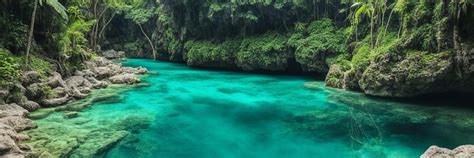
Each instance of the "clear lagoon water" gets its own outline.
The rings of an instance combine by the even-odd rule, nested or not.
[[[77,118],[64,119],[65,112],[56,112],[43,119],[36,120],[40,128],[26,132],[33,136],[32,146],[45,148],[52,153],[65,144],[76,143],[69,156],[73,157],[94,149],[97,144],[120,131],[130,133],[118,142],[100,152],[96,157],[108,157],[113,158],[130,157],[153,158],[157,157],[170,158],[269,158],[358,157],[364,158],[401,157],[418,157],[431,145],[435,144],[440,146],[452,148],[464,144],[474,143],[474,112],[472,107],[458,107],[462,103],[450,102],[432,102],[420,100],[414,103],[368,97],[362,94],[326,88],[323,81],[317,81],[309,77],[280,75],[266,75],[250,73],[193,69],[181,64],[141,59],[129,59],[122,64],[134,67],[143,66],[155,73],[142,77],[143,84],[117,90],[113,97],[105,97],[92,102],[90,107],[82,110]],[[106,93],[107,90],[97,90],[95,94]]]

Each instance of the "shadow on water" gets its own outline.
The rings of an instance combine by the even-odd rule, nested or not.
[[[440,107],[446,106],[448,105],[451,107],[460,108],[474,111],[474,93],[454,92],[447,92],[443,93],[427,94],[423,95],[414,97],[398,98],[376,97],[372,96],[368,96],[369,98],[383,101],[384,100],[392,102],[396,102],[408,104],[414,104],[423,106]]]

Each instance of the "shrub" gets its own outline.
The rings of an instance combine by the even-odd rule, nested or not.
[[[20,60],[16,57],[13,56],[8,50],[0,48],[0,85],[3,85],[19,81],[21,72],[20,69]]]
[[[333,22],[329,19],[324,19],[312,22],[307,28],[303,28],[293,34],[288,41],[289,45],[295,49],[295,56],[297,61],[302,65],[304,70],[308,71],[323,72],[328,72],[328,64],[326,61],[326,59],[337,56],[341,54],[347,54],[345,43],[345,31],[341,29],[339,30],[334,27]]]
[[[269,32],[262,35],[247,37],[243,39],[236,57],[237,61],[237,65],[245,70],[255,70],[260,69],[277,71],[285,70],[287,67],[288,58],[291,56],[288,49],[286,37],[273,32]]]

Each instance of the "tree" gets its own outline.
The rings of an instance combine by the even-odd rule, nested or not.
[[[153,52],[153,57],[155,61],[156,59],[156,51],[152,41],[151,38],[147,35],[142,26],[144,23],[148,22],[150,18],[154,15],[154,8],[149,9],[137,8],[136,9],[132,9],[126,14],[125,18],[130,19],[136,24],[138,25],[141,31],[149,43],[151,48]]]
[[[28,42],[27,46],[26,57],[25,62],[26,60],[26,65],[27,67],[29,63],[29,59],[28,59],[31,48],[32,41],[34,32],[34,27],[36,18],[36,14],[38,6],[38,4],[41,6],[43,6],[44,1],[45,1],[46,4],[54,9],[61,17],[67,21],[68,20],[68,16],[65,8],[58,0],[35,0],[34,2],[34,6],[31,19],[30,28],[28,38]]]

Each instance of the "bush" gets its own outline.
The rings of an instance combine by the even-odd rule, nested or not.
[[[27,66],[23,64],[22,67],[23,70],[30,70],[38,72],[42,77],[46,77],[48,72],[54,71],[53,70],[53,65],[47,61],[42,58],[35,55],[30,54],[29,59],[29,65]],[[26,58],[27,57],[23,56],[19,59],[21,59],[21,63],[26,63]]]
[[[273,32],[269,32],[262,35],[256,36],[246,37],[243,39],[236,57],[238,66],[245,70],[255,70],[259,69],[268,70],[279,71],[287,69],[288,59],[291,55],[289,52],[287,44],[287,39],[286,37]]]
[[[293,34],[288,41],[289,45],[295,49],[295,56],[297,61],[302,65],[303,69],[307,71],[322,72],[327,72],[329,65],[326,60],[333,57],[338,56],[341,54],[348,54],[346,50],[345,41],[345,35],[344,30],[341,29],[339,30],[334,27],[332,20],[328,19],[323,19],[316,21],[312,22],[307,28],[302,28],[298,31]],[[346,55],[340,56],[345,57]]]
[[[186,52],[185,59],[188,65],[195,66],[199,66],[230,67],[234,66],[235,54],[240,45],[240,40],[227,40],[224,42],[219,44],[208,41],[188,41],[185,45]]]
[[[20,60],[16,57],[11,54],[8,50],[0,48],[0,85],[3,85],[19,81],[21,73],[20,68]]]
[[[369,66],[370,62],[378,56],[382,54],[388,53],[394,51],[394,50],[400,43],[400,41],[394,33],[388,33],[385,37],[381,38],[379,42],[380,43],[378,47],[374,48],[370,48],[370,35],[366,36],[362,41],[358,43],[354,52],[351,63],[352,67],[353,68],[358,69],[362,69],[362,70]]]

